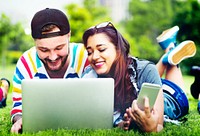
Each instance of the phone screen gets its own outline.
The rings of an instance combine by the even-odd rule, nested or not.
[[[137,101],[138,107],[142,110],[144,110],[144,97],[148,97],[149,99],[150,110],[151,109],[152,109],[157,98],[159,91],[161,88],[161,86],[157,84],[147,83],[143,83],[137,99]]]

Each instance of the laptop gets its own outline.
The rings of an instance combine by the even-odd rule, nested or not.
[[[111,129],[113,126],[114,97],[114,80],[111,78],[75,78],[73,79],[26,79],[22,80],[22,109],[23,117],[22,115],[23,123],[23,132],[35,132],[50,129]]]

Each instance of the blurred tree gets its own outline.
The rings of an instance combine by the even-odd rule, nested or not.
[[[93,25],[97,24],[97,23],[110,20],[110,18],[108,15],[106,8],[103,7],[98,4],[96,0],[84,0],[83,5],[83,6],[75,4],[70,4],[64,7],[67,13],[68,18],[69,16],[69,20],[71,27],[71,41],[74,42],[82,42],[82,36],[84,31]]]
[[[106,21],[108,21],[112,20],[109,13],[109,10],[105,7],[101,5],[100,4],[98,0],[84,0],[83,5],[84,3],[84,6],[89,12],[91,16],[91,19],[93,19],[89,21],[93,21],[91,23],[91,25],[95,25],[94,24]]]
[[[20,23],[12,24],[10,20],[5,14],[1,14],[0,21],[0,48],[1,62],[2,66],[5,66],[6,64],[6,59],[8,54],[8,50],[14,50],[23,51],[27,49],[28,48],[33,45],[33,41],[31,41],[31,37],[26,35],[22,26]]]
[[[161,0],[130,0],[129,7],[129,18],[122,22],[126,27],[126,31],[130,34],[131,37],[135,39],[135,47],[138,51],[138,57],[149,59],[156,62],[160,57],[164,53],[159,46],[156,41],[156,37],[162,33],[162,31],[172,27],[172,26],[177,25],[179,26],[180,30],[177,37],[177,42],[179,43],[185,40],[192,40],[196,43],[197,47],[197,52],[195,57],[185,60],[181,64],[183,67],[183,72],[189,72],[191,65],[200,65],[200,55],[199,51],[200,37],[199,39],[200,31],[200,27],[198,26],[200,21],[200,5],[198,0],[166,0],[167,1]]]
[[[174,0],[169,0],[165,1],[161,0],[148,0],[144,1],[140,0],[131,0],[129,6],[129,18],[126,22],[127,27],[126,28],[127,31],[133,36],[137,38],[139,38],[139,36],[145,35],[152,40],[155,41],[156,37],[160,34],[162,30],[167,29],[171,26],[171,24],[173,17],[173,7]]]
[[[176,4],[175,13],[176,13],[173,21],[173,25],[178,25],[180,28],[179,33],[177,38],[181,41],[187,40],[191,40],[194,41],[197,47],[197,51],[196,55],[192,58],[185,60],[184,60],[182,64],[184,65],[186,73],[187,72],[189,72],[188,66],[189,68],[193,66],[193,65],[197,65],[200,66],[200,29],[199,25],[200,21],[200,3],[196,0],[188,0],[186,1],[178,1]]]
[[[7,35],[7,32],[11,30],[12,29],[11,27],[9,18],[6,17],[5,14],[2,14],[0,20],[0,49],[1,61],[0,59],[2,66],[5,66],[6,64],[5,53],[6,55],[6,50],[9,44],[9,39]]]
[[[200,43],[200,39],[199,37],[200,33],[200,29],[199,25],[200,21],[200,3],[196,0],[187,0],[189,1],[181,2],[177,2],[176,5],[176,12],[173,22],[173,24],[178,25],[180,28],[178,38],[182,41],[189,39],[195,41],[195,43],[199,45]]]
[[[153,60],[151,61],[157,62],[162,53],[161,50],[156,41],[156,37],[160,34],[161,34],[162,30],[169,29],[167,28],[171,27],[171,23],[173,18],[173,6],[174,0],[169,0],[165,1],[157,0],[131,0],[129,6],[129,18],[124,23],[126,27],[126,31],[134,38],[136,39],[136,46],[138,46],[139,56],[137,57]]]
[[[9,39],[10,37],[9,33],[12,29],[12,24],[11,26],[10,19],[4,14],[2,14],[0,20],[0,46],[1,44],[0,49],[0,53],[2,54],[4,50],[8,47],[9,43]]]
[[[82,40],[82,34],[85,29],[85,25],[86,27],[88,23],[88,20],[91,20],[91,17],[89,13],[85,8],[78,6],[80,5],[73,4],[69,4],[71,5],[67,5],[65,8],[68,14],[67,15],[69,19],[71,30],[71,40],[69,41],[74,42],[81,42]]]

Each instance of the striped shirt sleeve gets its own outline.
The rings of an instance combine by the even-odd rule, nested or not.
[[[32,79],[34,75],[36,72],[36,67],[33,62],[34,58],[32,56],[31,58],[31,53],[37,53],[34,50],[34,48],[31,48],[31,49],[25,52],[19,59],[17,63],[13,78],[13,89],[12,93],[13,107],[10,114],[11,114],[12,117],[11,120],[15,115],[20,114],[21,116],[22,112],[22,94],[21,85],[21,81],[26,78],[27,79]]]

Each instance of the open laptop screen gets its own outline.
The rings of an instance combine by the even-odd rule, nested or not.
[[[22,80],[22,93],[23,127],[23,132],[35,132],[41,130],[62,128],[71,129],[89,128],[96,129],[101,129],[112,128],[113,124],[114,98],[114,80],[111,78],[84,78],[80,79],[77,78],[73,79],[30,79]]]

